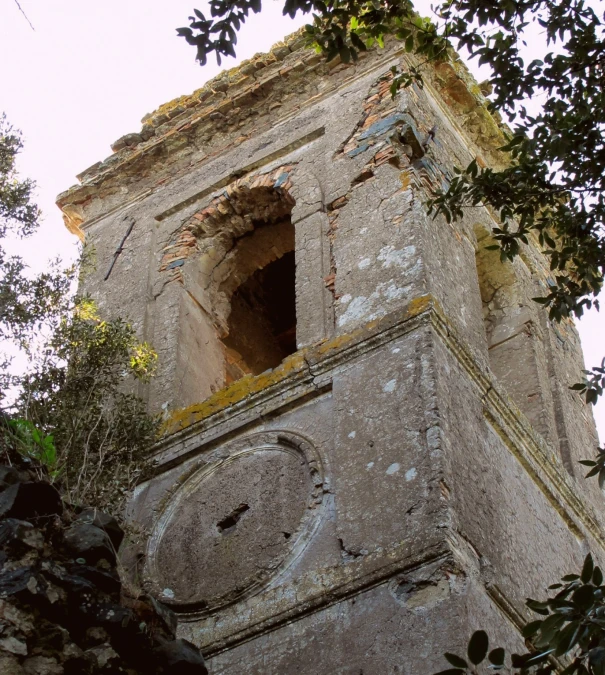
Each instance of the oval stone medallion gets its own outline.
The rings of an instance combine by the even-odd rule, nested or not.
[[[255,447],[242,450],[236,446],[228,458],[214,463],[187,481],[161,518],[150,544],[153,584],[162,601],[187,609],[211,609],[231,601],[260,583],[278,567],[291,550],[304,529],[310,506],[317,501],[317,486],[321,485],[314,461],[309,462],[301,448],[275,435],[262,434],[247,439],[246,446],[256,439]]]

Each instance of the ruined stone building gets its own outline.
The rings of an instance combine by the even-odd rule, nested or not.
[[[68,227],[94,246],[97,268],[83,282],[105,313],[126,316],[159,353],[159,373],[143,392],[152,411],[165,411],[168,434],[153,450],[155,475],[137,489],[128,515],[146,535],[139,547],[124,553],[142,583],[179,613],[180,634],[201,647],[213,674],[429,674],[446,666],[441,653],[459,649],[480,626],[506,647],[523,649],[518,630],[528,618],[523,601],[578,567],[589,549],[599,556],[604,546],[603,497],[594,481],[585,481],[578,460],[592,454],[597,441],[590,409],[567,385],[580,379],[583,362],[577,333],[570,321],[554,326],[532,298],[545,292],[550,272],[536,245],[527,246],[514,263],[502,263],[489,246],[495,219],[484,207],[468,208],[464,219],[452,224],[427,216],[426,201],[447,182],[455,165],[502,166],[503,127],[486,110],[483,94],[459,62],[435,64],[425,72],[426,85],[390,97],[391,67],[406,58],[397,42],[364,55],[356,64],[327,63],[295,37],[145,117],[141,132],[116,141],[113,155],[79,175],[80,183],[58,197]]]

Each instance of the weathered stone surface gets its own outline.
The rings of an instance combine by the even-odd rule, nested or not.
[[[224,449],[231,454],[228,462],[194,476],[183,488],[180,499],[165,513],[155,546],[155,591],[165,603],[174,605],[207,608],[225,604],[259,584],[285,559],[306,529],[305,516],[317,497],[314,472],[303,449],[296,450],[297,437],[280,438],[270,435],[262,435],[246,444]]]
[[[135,146],[143,141],[143,135],[136,133],[130,133],[123,136],[119,139],[112,143],[111,147],[114,152],[117,152],[122,149],[131,146]]]
[[[17,474],[29,480],[5,486],[0,497],[8,493],[9,512],[25,513],[24,494],[33,497],[29,509],[32,522],[0,516],[0,545],[3,554],[0,560],[0,673],[11,675],[70,675],[110,673],[144,674],[185,672],[203,675],[208,674],[201,655],[196,648],[174,639],[176,621],[171,611],[152,598],[125,592],[116,569],[114,550],[108,534],[93,523],[101,525],[116,536],[122,537],[122,530],[112,516],[93,510],[82,510],[73,523],[71,509],[64,510],[56,488],[42,481],[32,481],[27,468],[16,466]],[[24,493],[15,492],[12,488],[26,488]],[[3,471],[1,475],[10,476],[12,471]],[[36,471],[40,475],[44,470],[39,466]]]
[[[166,414],[166,437],[153,449],[154,475],[139,487],[128,509],[133,528],[146,534],[122,547],[123,567],[175,610],[179,636],[203,648],[213,673],[397,673],[424,675],[444,667],[441,653],[463,647],[474,628],[485,627],[496,641],[518,650],[526,596],[538,595],[562,574],[576,570],[588,547],[605,560],[603,496],[595,484],[578,479],[577,462],[596,441],[589,408],[566,385],[582,377],[582,355],[572,324],[553,325],[531,299],[546,292],[551,272],[535,241],[528,244],[515,264],[503,264],[488,248],[497,220],[480,206],[453,224],[427,216],[426,202],[448,185],[456,165],[504,166],[502,121],[488,111],[481,90],[456,58],[425,67],[425,89],[409,88],[391,97],[392,65],[411,65],[395,40],[348,65],[299,50],[300,35],[211,82],[204,89],[166,104],[144,120],[147,141],[123,148],[58,199],[70,228],[85,232],[101,260],[109,261],[124,234],[126,214],[136,225],[107,282],[100,268],[83,283],[108,311],[126,316],[159,353],[159,372],[147,391],[150,409]],[[107,606],[95,601],[89,612],[115,640]],[[68,582],[46,574],[43,579],[69,593]]]
[[[23,666],[24,672],[28,675],[63,675],[64,671],[63,667],[53,657],[35,656],[24,661]]]
[[[25,671],[21,666],[17,657],[13,656],[9,654],[0,654],[0,671],[5,675],[23,675]]]

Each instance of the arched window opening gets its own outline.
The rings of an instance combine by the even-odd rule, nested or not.
[[[294,252],[290,251],[262,268],[258,269],[243,283],[237,289],[231,298],[231,310],[228,320],[228,334],[223,340],[226,350],[226,376],[227,384],[247,374],[255,375],[276,367],[288,356],[296,351],[295,270]]]
[[[295,250],[295,229],[290,219],[295,202],[289,191],[290,185],[287,171],[279,169],[270,173],[240,179],[216,196],[208,205],[191,216],[184,228],[194,236],[195,247],[191,245],[189,259],[182,267],[183,292],[181,296],[178,355],[179,403],[183,406],[201,401],[233,382],[247,375],[256,375],[276,367],[289,355],[296,351]]]

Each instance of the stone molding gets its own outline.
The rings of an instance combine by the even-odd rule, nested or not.
[[[219,454],[201,468],[197,466],[162,502],[156,524],[147,544],[146,584],[153,595],[179,611],[181,619],[196,620],[257,593],[269,583],[274,584],[303,553],[322,519],[324,513],[323,504],[330,487],[321,457],[311,442],[301,434],[284,429],[246,434],[221,445]],[[218,542],[227,544],[231,556],[246,567],[248,574],[252,571],[249,585],[243,585],[241,575],[231,571],[227,590],[211,600],[206,594],[216,592],[215,583],[202,581],[201,595],[185,602],[174,591],[166,588],[166,580],[161,568],[171,571],[172,566],[158,564],[158,558],[164,539],[174,540],[176,531],[176,543],[185,561],[188,535],[183,530],[183,510],[187,520],[198,519],[199,511],[190,507],[201,494],[205,504],[209,501],[208,493],[217,476],[233,467],[264,454],[291,456],[289,471],[302,471],[306,477],[307,493],[299,504],[295,504],[295,495],[290,492],[287,509],[300,511],[300,521],[295,512],[290,519],[294,527],[282,544],[279,552],[271,554],[271,560],[256,561],[250,549],[252,544],[262,549],[258,539],[271,539],[272,523],[281,520],[278,511],[285,508],[283,504],[269,505],[269,517],[260,523],[257,516],[249,527],[248,539],[234,540],[233,533],[212,534],[212,528],[195,527],[196,531],[211,531],[207,541],[196,542],[205,557],[206,575],[213,567],[213,557],[222,565],[222,553],[215,553],[213,548]],[[242,483],[248,482],[249,474],[245,470],[236,482],[240,495],[251,492]],[[196,553],[191,561],[194,567],[200,562]],[[191,595],[191,586],[187,584],[186,592]],[[259,502],[267,504],[266,497]],[[219,499],[222,493],[213,495]],[[232,529],[237,530],[235,521]]]
[[[419,553],[410,554],[408,544],[404,541],[386,550],[366,555],[359,561],[348,565],[325,569],[313,575],[313,579],[305,580],[296,589],[295,597],[282,598],[276,588],[268,590],[276,597],[264,602],[262,607],[257,608],[252,617],[241,612],[241,608],[235,606],[221,612],[221,621],[210,624],[212,637],[211,641],[205,641],[204,628],[197,623],[184,621],[180,626],[179,635],[189,640],[201,648],[206,658],[211,658],[219,653],[291,622],[391,581],[395,576],[409,573],[425,566],[437,563],[455,563],[453,554],[446,542],[428,547]]]
[[[204,446],[217,440],[228,430],[232,432],[264,415],[331,389],[331,375],[333,371],[347,366],[348,362],[412,331],[425,327],[431,328],[473,381],[483,402],[485,417],[577,538],[589,534],[605,552],[605,534],[595,515],[576,497],[574,482],[565,469],[557,453],[535,431],[507,394],[500,389],[491,375],[483,357],[464,345],[436,300],[430,294],[411,300],[406,307],[345,334],[298,351],[272,372],[254,377],[246,377],[214,395],[204,402],[173,414],[166,424],[171,433],[152,449],[158,471],[163,471],[201,452]]]

